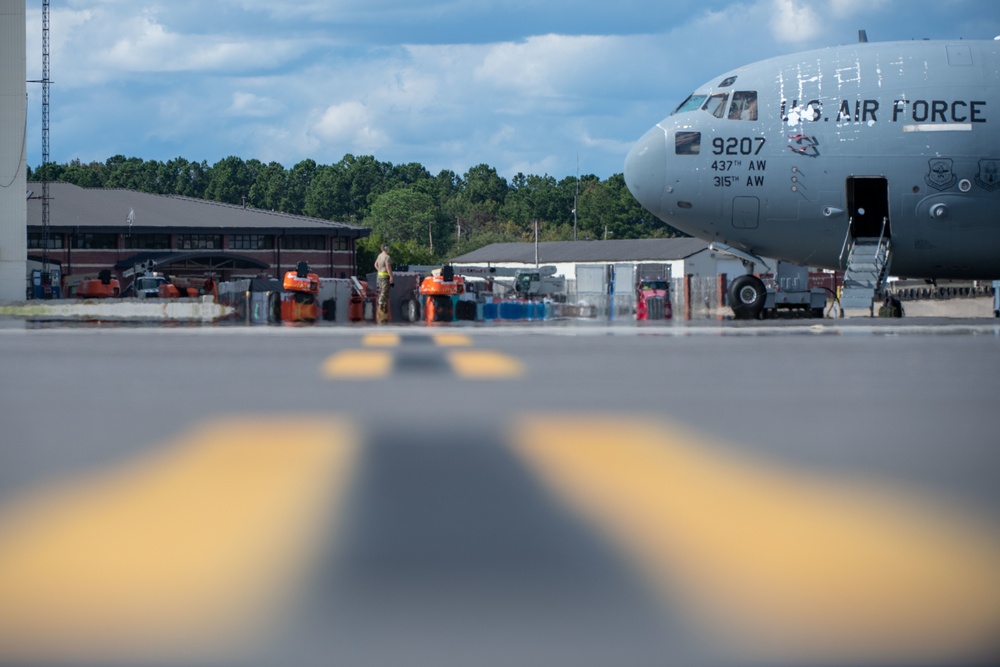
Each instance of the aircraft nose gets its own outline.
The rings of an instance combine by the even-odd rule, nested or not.
[[[666,180],[666,161],[667,157],[665,132],[660,126],[654,126],[639,139],[626,156],[624,168],[624,177],[628,188],[638,202],[651,212],[658,215],[662,205],[662,198]]]

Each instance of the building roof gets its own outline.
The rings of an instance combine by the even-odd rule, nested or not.
[[[350,224],[263,210],[180,196],[152,194],[122,189],[83,188],[69,183],[49,183],[49,224],[52,229],[71,227],[86,228],[90,231],[120,231],[129,226],[129,214],[134,211],[132,230],[148,231],[184,229],[195,232],[221,229],[232,229],[268,232],[294,231],[298,233],[321,232],[327,235],[359,237],[369,236],[369,228]],[[27,218],[29,227],[42,227],[41,183],[28,182]]]
[[[538,262],[547,264],[558,263],[606,262],[650,262],[680,260],[691,256],[708,248],[708,242],[693,238],[657,238],[626,240],[546,242],[538,243]],[[535,243],[495,243],[454,258],[453,263],[491,263],[510,262],[535,263]]]

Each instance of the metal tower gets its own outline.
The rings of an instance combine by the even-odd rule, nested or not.
[[[49,264],[48,260],[49,238],[49,173],[48,169],[49,159],[49,115],[50,93],[50,71],[49,57],[50,53],[49,34],[49,0],[43,0],[42,29],[42,172],[42,214],[43,236],[42,240],[43,252],[43,281],[49,280]]]

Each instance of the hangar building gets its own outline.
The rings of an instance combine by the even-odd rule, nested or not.
[[[151,194],[121,189],[88,189],[65,183],[50,183],[50,222],[47,237],[42,224],[41,184],[28,183],[27,218],[27,242],[29,266],[38,266],[46,253],[51,267],[61,273],[64,294],[79,280],[96,277],[101,270],[108,269],[127,286],[129,279],[143,264],[154,263],[157,271],[180,277],[195,278],[214,277],[217,281],[263,276],[279,278],[300,261],[308,261],[311,270],[322,277],[347,277],[356,273],[356,241],[369,235],[369,228],[326,220],[255,209],[186,197]]]

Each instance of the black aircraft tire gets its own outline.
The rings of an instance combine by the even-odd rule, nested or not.
[[[408,299],[403,305],[403,313],[406,320],[412,323],[420,321],[420,303],[415,299]]]
[[[729,302],[736,319],[759,319],[763,310],[766,292],[763,282],[755,276],[747,274],[737,277],[730,285],[728,291]]]

